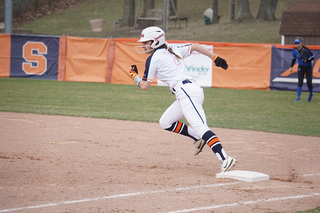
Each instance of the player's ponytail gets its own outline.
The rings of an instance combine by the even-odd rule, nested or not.
[[[166,48],[171,54],[175,55],[178,59],[182,59],[182,57],[181,57],[175,53],[173,51],[171,47],[169,47],[165,44],[163,44],[162,47]]]

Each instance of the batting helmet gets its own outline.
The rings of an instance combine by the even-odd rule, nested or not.
[[[148,45],[141,46],[137,46],[136,48],[139,53],[148,52],[161,46],[166,43],[165,39],[165,35],[164,31],[161,28],[153,26],[144,29],[141,34],[140,40],[137,41],[140,42],[152,41],[152,43],[150,45],[151,48],[148,48]],[[144,47],[144,51],[141,51],[140,47]]]

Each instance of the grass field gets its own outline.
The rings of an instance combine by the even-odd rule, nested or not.
[[[0,111],[20,112],[57,115],[65,115],[141,121],[153,122],[157,122],[164,111],[175,99],[167,87],[152,87],[146,92],[132,85],[117,85],[96,83],[64,82],[45,80],[17,79],[0,78]],[[204,108],[207,116],[208,125],[212,127],[218,127],[236,129],[241,129],[270,132],[312,136],[320,137],[320,115],[319,106],[320,100],[316,94],[311,104],[304,101],[297,103],[294,102],[296,96],[295,92],[247,90],[240,90],[213,88],[204,88],[205,96]],[[302,100],[307,99],[308,93],[302,93]]]
[[[92,83],[64,82],[41,80],[0,78],[0,111],[57,115],[79,116],[153,122],[157,122],[163,112],[175,99],[167,87],[151,87],[146,93],[135,86]],[[221,89],[215,88],[205,88],[205,101],[204,106],[209,126],[236,129],[245,129],[258,131],[313,136],[320,137],[320,122],[319,97],[316,93],[311,103],[306,103],[307,93],[302,93],[302,103],[294,103],[296,92],[265,91]],[[170,27],[166,34],[166,38],[170,40],[183,40],[244,43],[280,43],[280,23],[283,11],[298,0],[279,0],[275,15],[277,20],[273,22],[266,22],[254,20],[242,23],[230,22],[229,17],[228,1],[219,1],[219,14],[221,18],[219,24],[205,25],[203,18],[203,11],[212,5],[213,0],[199,0],[196,5],[193,0],[178,0],[178,12],[180,17],[188,17],[188,28],[182,21],[182,28],[173,28],[174,24],[170,22]],[[117,26],[117,30],[113,30],[113,21],[122,18],[123,1],[113,0],[90,0],[81,3],[67,10],[53,14],[20,27],[20,29],[32,30],[34,33],[50,35],[66,35],[82,37],[139,37],[139,31],[134,32],[128,28]],[[91,32],[89,20],[100,18],[104,19],[103,32],[99,33]],[[257,15],[260,1],[250,0],[250,7],[253,17]],[[157,8],[163,8],[163,0],[155,0]],[[320,207],[306,212],[311,213],[320,211]],[[163,23],[155,22],[160,28]]]
[[[283,11],[289,7],[298,0],[279,0],[275,14],[277,20],[273,22],[269,22],[253,20],[241,23],[235,22],[231,22],[229,16],[229,1],[219,1],[218,6],[218,11],[220,18],[219,24],[205,25],[203,18],[203,12],[209,7],[213,7],[213,0],[200,0],[195,4],[193,0],[178,0],[178,13],[180,17],[188,17],[188,28],[182,21],[182,29],[174,28],[174,23],[170,22],[169,29],[165,37],[170,40],[183,40],[224,42],[251,43],[281,43],[280,28],[280,24]],[[114,32],[113,27],[113,21],[122,18],[123,8],[123,1],[109,0],[92,0],[85,1],[67,10],[55,13],[20,27],[20,29],[26,29],[31,30],[36,33],[51,35],[66,35],[84,37],[139,37],[140,31],[133,31],[126,27],[118,27]],[[92,32],[89,21],[93,19],[103,19],[103,32]],[[256,17],[260,6],[260,1],[254,0],[250,0],[250,9],[253,16]],[[155,0],[155,8],[163,9],[163,0]],[[162,27],[162,22],[156,22],[155,24]],[[138,0],[136,0],[136,11],[138,7]],[[237,3],[235,9],[237,13]]]

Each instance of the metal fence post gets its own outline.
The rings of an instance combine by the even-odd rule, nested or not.
[[[164,5],[163,14],[164,12],[163,17],[163,31],[166,32],[166,26],[167,22],[166,24],[167,18],[167,0],[164,0]]]
[[[12,0],[5,0],[5,24],[4,33],[11,34],[12,34],[12,12],[13,8],[12,4]]]

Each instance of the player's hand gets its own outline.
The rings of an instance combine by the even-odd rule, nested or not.
[[[225,59],[218,57],[220,56],[215,55],[213,58],[214,62],[217,67],[220,67],[226,70],[228,67],[228,65]]]
[[[130,69],[129,74],[133,80],[137,75],[138,73],[138,70],[136,66],[137,65],[131,65]]]

